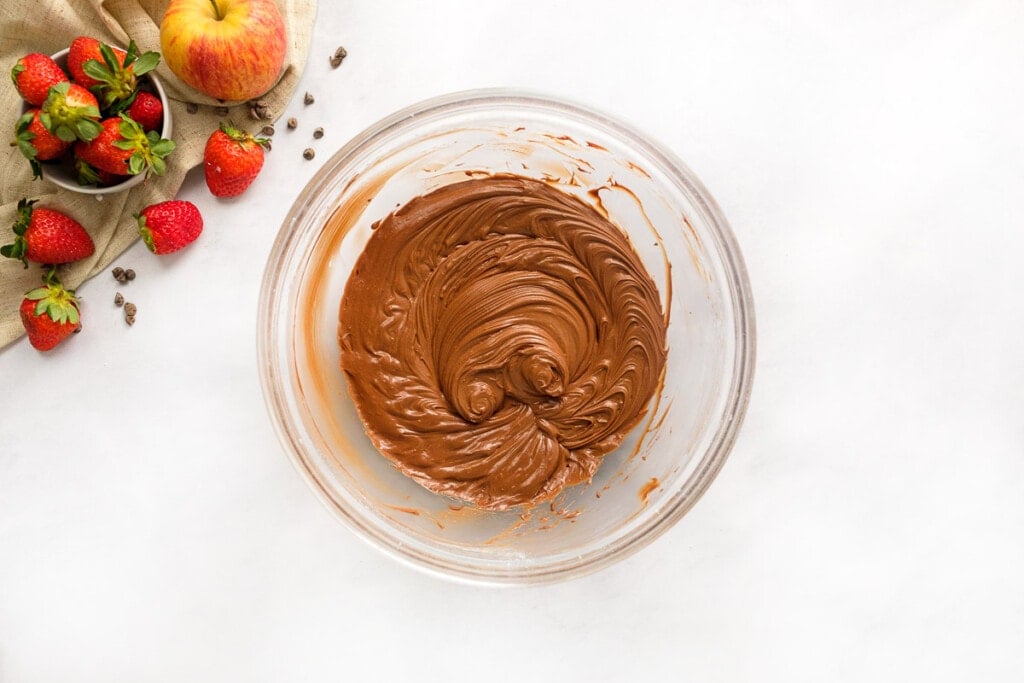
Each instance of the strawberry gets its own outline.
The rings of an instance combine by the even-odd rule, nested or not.
[[[220,128],[212,133],[208,139],[204,152],[204,166],[206,183],[212,194],[218,197],[229,197],[238,195],[245,191],[257,176],[264,163],[264,147],[268,142],[267,138],[258,138],[229,124],[221,123]]]
[[[100,170],[117,175],[135,175],[149,171],[161,176],[166,170],[165,157],[173,151],[176,145],[173,141],[160,138],[158,133],[153,131],[146,133],[141,126],[125,114],[106,119],[100,123],[100,132],[92,141],[75,143],[74,153],[77,158]]]
[[[69,57],[69,68],[79,83],[93,82],[87,87],[97,94],[101,107],[105,112],[114,113],[120,112],[132,103],[138,88],[138,77],[150,72],[158,65],[160,57],[158,53],[151,51],[140,55],[135,41],[130,41],[127,51],[116,50],[106,44],[90,38],[80,38],[73,42]],[[75,43],[79,43],[79,49],[75,49]]]
[[[78,301],[72,290],[65,289],[52,270],[44,277],[45,286],[27,292],[20,306],[20,315],[31,345],[39,351],[46,351],[53,348],[66,338],[81,329]]]
[[[49,89],[56,84],[68,81],[68,76],[49,56],[39,53],[31,53],[19,59],[11,69],[11,77],[18,92],[29,104],[35,107],[41,106],[46,99]]]
[[[51,160],[58,158],[68,149],[70,143],[62,140],[45,128],[41,121],[39,109],[30,109],[17,120],[15,128],[15,143],[21,152],[29,161],[35,178],[41,177],[41,166],[39,162]]]
[[[178,251],[194,241],[202,232],[203,220],[198,208],[190,202],[183,200],[170,200],[145,207],[136,217],[138,221],[140,234],[147,247],[154,253],[162,255]]]
[[[67,68],[74,81],[86,88],[92,88],[99,85],[101,81],[88,75],[84,67],[86,62],[93,60],[99,62],[104,61],[100,48],[100,41],[95,38],[84,36],[79,36],[72,41],[67,59]],[[121,67],[124,65],[125,51],[118,48],[111,48]]]
[[[12,227],[15,236],[14,243],[0,247],[0,252],[3,256],[22,260],[26,267],[29,260],[37,263],[53,265],[72,262],[93,255],[95,248],[92,239],[82,226],[72,218],[58,211],[42,207],[34,208],[35,200],[20,199],[17,207],[18,219]]]
[[[69,82],[62,82],[50,88],[49,93],[41,108],[40,118],[44,126],[62,140],[69,142],[76,140],[93,140],[100,132],[98,103],[94,95],[80,85]]]
[[[160,131],[163,119],[163,106],[160,99],[155,95],[146,91],[139,91],[127,110],[128,115],[142,126],[145,131]]]

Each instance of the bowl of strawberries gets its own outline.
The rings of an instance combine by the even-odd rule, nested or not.
[[[51,55],[32,53],[18,59],[11,71],[12,80],[24,102],[21,115],[15,125],[15,141],[31,167],[34,177],[42,177],[67,190],[98,195],[123,191],[140,184],[149,173],[160,175],[166,171],[166,156],[174,150],[176,144],[171,140],[172,122],[165,91],[153,72],[161,56],[153,51],[141,53],[133,41],[124,49],[108,45],[93,37],[79,36],[69,47]]]

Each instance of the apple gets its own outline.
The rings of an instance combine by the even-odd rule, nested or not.
[[[171,0],[161,22],[160,36],[163,58],[172,72],[188,85],[209,96],[223,101],[245,101],[262,95],[276,83],[282,70],[287,46],[284,21],[275,0]]]

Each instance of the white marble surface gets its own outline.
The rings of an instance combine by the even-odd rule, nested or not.
[[[266,170],[246,197],[217,202],[194,174],[180,194],[200,205],[207,227],[200,244],[160,261],[138,244],[117,262],[139,273],[124,293],[139,306],[138,324],[126,330],[111,302],[116,282],[102,276],[82,286],[87,329],[57,352],[42,358],[22,340],[0,357],[0,681],[47,681],[568,680],[1017,681],[1024,667],[1024,328],[1021,204],[1024,194],[1024,6],[1015,1],[793,2],[322,2],[304,86],[317,96],[314,106],[291,105],[301,128],[278,132]],[[730,460],[703,500],[677,526],[644,551],[594,576],[541,588],[495,590],[444,583],[397,564],[361,542],[319,504],[284,456],[267,421],[255,367],[255,303],[265,257],[291,200],[329,154],[355,133],[398,107],[448,91],[494,85],[529,87],[579,100],[631,122],[675,150],[702,178],[729,217],[746,256],[757,305],[760,356],[748,418]],[[327,129],[314,162],[300,159],[315,124]],[[334,73],[326,58],[342,42],[351,54]]]

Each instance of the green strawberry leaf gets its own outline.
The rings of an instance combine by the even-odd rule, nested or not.
[[[16,134],[15,140],[20,152],[31,162],[35,161],[37,154],[37,150],[31,141],[36,138],[36,134],[29,130],[33,117],[33,112],[28,112],[18,119],[15,130]]]
[[[77,182],[81,185],[98,185],[100,182],[100,178],[96,169],[86,162],[80,159],[76,159],[75,164]]]
[[[110,84],[115,78],[108,68],[98,61],[94,59],[90,59],[83,63],[82,68],[87,75],[96,80]],[[95,92],[96,88],[91,89]]]
[[[106,64],[107,70],[110,74],[115,74],[122,69],[120,62],[110,46],[102,42],[99,42],[99,50],[103,59]]]
[[[164,175],[166,171],[166,163],[162,157],[156,156],[151,159],[151,169],[155,175]]]
[[[78,138],[84,141],[88,142],[96,138],[102,132],[102,128],[101,124],[94,120],[90,119],[80,119],[76,125],[76,133]]]
[[[67,142],[74,142],[77,138],[76,131],[66,124],[62,124],[52,131],[60,140]]]
[[[126,99],[120,99],[113,103],[109,109],[109,115],[114,116],[123,115],[135,100],[139,91],[133,91]]]
[[[40,121],[45,128],[52,131],[52,120],[48,112],[42,111],[40,113]]]
[[[133,70],[136,77],[147,73],[153,70],[158,66],[160,59],[160,54],[154,51],[150,51],[142,54],[134,63]]]
[[[161,139],[156,142],[151,144],[151,151],[154,156],[161,157],[166,156],[176,149],[176,144],[173,140],[167,139]]]
[[[129,175],[137,175],[145,169],[145,160],[140,153],[135,153],[129,159],[128,165]]]
[[[67,314],[68,321],[73,324],[78,324],[80,320],[78,311],[77,307],[72,305],[68,307]]]
[[[126,150],[133,150],[137,148],[137,142],[133,140],[127,139],[120,139],[113,142],[113,146],[119,149]]]
[[[47,297],[49,293],[49,287],[40,287],[28,292],[25,296],[25,298],[35,301],[39,301]]]

